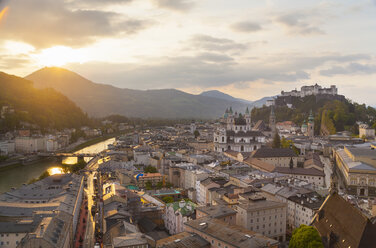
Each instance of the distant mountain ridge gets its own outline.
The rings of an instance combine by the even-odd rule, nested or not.
[[[225,109],[231,106],[234,111],[244,112],[247,107],[251,108],[255,103],[241,99],[235,98],[219,91],[205,92],[199,95],[195,95],[174,89],[148,90],[137,90],[122,88],[118,88],[110,85],[95,83],[71,71],[61,68],[52,67],[50,68],[46,67],[35,72],[25,77],[34,82],[35,86],[41,88],[53,88],[67,96],[91,116],[102,117],[114,114],[120,114],[128,117],[149,118],[157,118],[176,119],[180,118],[213,119],[218,118],[224,114]],[[261,101],[265,103],[266,99]]]
[[[254,103],[251,101],[245,100],[240,98],[236,98],[232,96],[217,90],[212,90],[210,91],[205,91],[200,94],[202,96],[214,97],[215,98],[222,99],[230,101],[237,101],[241,102],[252,105]]]

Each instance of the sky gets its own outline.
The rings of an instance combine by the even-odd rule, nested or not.
[[[21,76],[25,76],[45,66],[59,66],[74,71],[95,82],[109,84],[122,88],[141,89],[151,89],[174,88],[196,94],[208,90],[219,90],[236,97],[253,100],[266,96],[271,96],[303,86],[317,83],[323,86],[337,85],[340,93],[357,102],[376,106],[376,0],[337,0],[329,1],[305,0],[116,0],[0,0],[0,71]]]

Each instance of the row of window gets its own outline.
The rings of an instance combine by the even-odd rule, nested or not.
[[[0,236],[2,237],[7,236],[5,237],[9,237],[9,234],[1,234]],[[14,235],[18,237],[18,233],[17,233]]]

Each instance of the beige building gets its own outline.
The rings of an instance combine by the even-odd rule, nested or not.
[[[220,220],[231,225],[236,225],[236,211],[224,205],[214,205],[212,206],[205,206],[197,208],[196,209],[196,219],[209,216]]]
[[[311,184],[312,184],[313,187],[317,188],[324,187],[325,185],[325,174],[323,171],[313,168],[300,168],[296,167],[291,169],[287,167],[276,167],[274,171],[275,172],[279,172],[277,173],[288,175],[289,177],[299,179],[307,182]]]
[[[76,228],[79,220],[79,213],[83,199],[83,177],[76,175],[67,174],[63,175],[54,175],[32,184],[22,186],[18,189],[7,192],[0,195],[0,248],[26,247],[72,247],[73,237],[76,232]]]
[[[335,156],[336,164],[340,171],[343,177],[343,181],[349,194],[368,197],[369,196],[376,196],[376,150],[370,147],[344,147],[344,149],[339,149],[335,151]]]
[[[375,130],[374,128],[370,128],[369,126],[365,124],[361,124],[360,126],[359,124],[359,137],[361,138],[365,137],[363,138],[370,139],[375,139]]]
[[[292,149],[286,148],[261,148],[257,150],[250,156],[253,158],[260,160],[264,162],[275,166],[276,167],[289,167],[290,165],[290,161],[292,160],[294,165],[292,166],[297,167],[298,160],[298,156],[297,155]]]
[[[46,150],[46,141],[44,137],[16,137],[15,142],[15,148],[16,152],[21,153],[32,153]]]
[[[275,201],[266,200],[266,198],[260,195],[249,196],[247,200],[237,206],[237,212],[236,221],[237,225],[241,226],[247,229],[261,234],[273,239],[281,241],[285,241],[286,227],[287,211],[287,207],[286,203],[279,202]]]
[[[136,185],[141,188],[145,187],[147,182],[151,182],[152,186],[156,186],[158,184],[156,183],[163,182],[164,180],[164,176],[163,176],[159,173],[146,173],[141,176],[136,175],[134,176],[136,180]]]
[[[222,221],[221,220],[209,217],[205,217],[194,220],[185,223],[185,231],[198,234],[201,237],[210,243],[212,248],[250,248],[248,247],[257,248],[278,248],[279,242],[262,235],[261,234],[244,228],[236,225],[231,225]]]

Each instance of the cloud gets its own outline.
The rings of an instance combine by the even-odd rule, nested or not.
[[[69,2],[69,3],[76,6],[90,6],[94,7],[103,6],[113,5],[122,4],[127,4],[132,2],[134,0],[73,0]]]
[[[195,5],[195,2],[191,0],[153,0],[154,4],[161,8],[164,8],[176,11],[183,12],[191,10]]]
[[[119,87],[140,89],[183,88],[201,87],[203,89],[213,87],[221,87],[229,85],[236,87],[243,87],[248,83],[262,82],[270,85],[283,83],[296,85],[296,82],[303,81],[311,79],[311,73],[326,64],[334,62],[339,63],[353,61],[352,64],[367,57],[367,55],[356,54],[352,55],[324,55],[313,57],[306,57],[300,54],[281,54],[256,58],[246,61],[238,61],[233,57],[214,52],[205,52],[192,56],[162,57],[148,58],[135,64],[131,63],[123,63],[117,64],[102,62],[69,65],[70,68],[95,81],[102,83],[110,83]]]
[[[15,55],[10,55],[0,54],[1,59],[0,62],[0,70],[6,70],[10,69],[23,67],[30,64],[30,59],[28,56],[24,55],[19,55],[13,56]]]
[[[114,12],[97,10],[79,9],[70,9],[68,4],[61,0],[35,0],[31,1],[27,0],[9,1],[9,12],[0,29],[0,38],[5,39],[27,42],[37,48],[44,48],[56,45],[62,45],[78,47],[95,41],[100,37],[113,37],[134,34],[152,25],[152,21],[129,18]]]
[[[357,63],[350,63],[349,65],[345,66],[333,66],[332,68],[320,71],[320,75],[331,77],[336,75],[340,75],[359,74],[372,74],[376,73],[376,65],[363,64]]]
[[[234,51],[241,51],[247,49],[247,45],[233,41],[233,40],[221,38],[217,38],[212,36],[199,34],[201,35],[196,35],[191,38],[188,42],[188,43],[191,48],[204,50],[209,51],[223,52]]]
[[[306,12],[302,11],[303,12],[294,12],[282,14],[279,15],[274,18],[274,22],[275,22],[283,26],[289,34],[296,35],[306,35],[321,34],[325,34],[325,32],[318,27],[315,23],[311,17],[312,17],[313,13]]]
[[[246,21],[244,22],[239,22],[235,23],[230,26],[232,30],[239,32],[253,32],[258,31],[262,29],[261,25],[257,23]]]

